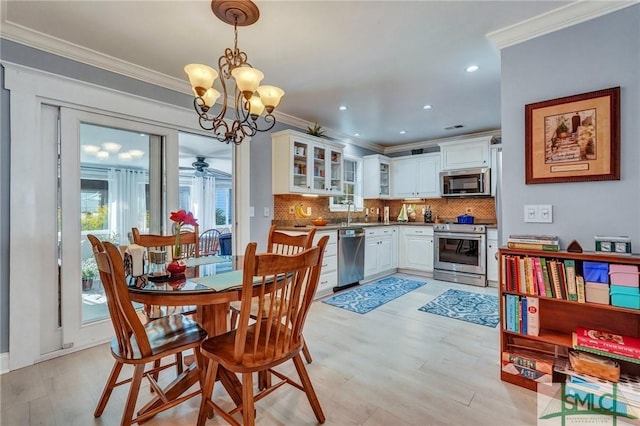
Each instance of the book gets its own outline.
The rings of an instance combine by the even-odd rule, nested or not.
[[[552,251],[556,252],[559,251],[559,245],[549,244],[545,243],[521,242],[507,241],[507,247],[511,249],[522,249],[531,250]]]
[[[552,235],[545,235],[525,234],[511,234],[508,239],[513,241],[522,240],[527,240],[542,241],[546,242],[549,241],[554,242],[559,240],[558,236]]]
[[[518,277],[519,281],[519,286],[518,291],[522,293],[527,293],[526,280],[526,274],[524,257],[518,257],[518,265],[517,267],[519,275]]]
[[[562,294],[562,289],[559,276],[557,265],[557,261],[551,260],[547,262],[550,275],[550,279],[552,286],[554,295],[556,299],[563,299]]]
[[[558,273],[561,286],[562,295],[562,299],[565,300],[569,300],[568,297],[568,291],[564,264],[561,260],[557,261],[556,265],[558,269]]]
[[[520,327],[520,333],[523,334],[528,334],[528,317],[527,310],[528,298],[526,297],[522,297],[520,301],[520,313],[521,311],[520,317],[521,321],[520,322],[521,326]]]
[[[578,301],[577,292],[576,282],[575,261],[572,259],[564,259],[564,266],[566,274],[567,292],[568,300],[573,301]]]
[[[535,381],[539,383],[552,384],[552,374],[543,373],[537,370],[533,370],[510,362],[502,361],[502,371],[511,374],[521,376],[527,379]]]
[[[548,374],[553,374],[554,360],[552,357],[536,352],[524,350],[517,350],[512,352],[506,351],[502,351],[502,361],[511,363],[533,370]]]
[[[547,267],[547,263],[545,258],[539,258],[539,261],[542,273],[542,276],[544,283],[547,298],[548,297],[555,297],[550,281]]]
[[[506,301],[505,299],[506,307],[506,321],[505,328],[509,331],[515,332],[515,328],[516,314],[514,299],[518,296],[508,294],[505,295]]]
[[[532,258],[533,263],[533,267],[538,287],[538,294],[542,296],[547,296],[546,288],[542,273],[540,258]]]
[[[579,303],[584,303],[586,302],[585,291],[585,284],[584,279],[581,275],[576,275],[576,283],[577,299]]]
[[[640,339],[616,334],[604,331],[578,327],[576,331],[572,336],[574,348],[601,355],[616,357],[622,356],[627,360],[638,363],[640,363]]]
[[[525,299],[527,300],[526,307],[527,329],[526,334],[534,336],[538,336],[540,330],[539,307],[539,299],[535,297],[529,297]]]
[[[525,257],[524,260],[525,275],[526,293],[529,294],[537,294],[537,283],[534,282],[533,266],[532,262],[532,258],[528,257]]]

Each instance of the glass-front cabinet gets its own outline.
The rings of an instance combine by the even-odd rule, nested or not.
[[[339,144],[291,130],[288,130],[272,134],[272,189],[274,194],[305,193],[333,196],[342,194],[343,164],[343,146]]]
[[[372,155],[363,156],[364,162],[364,171],[363,190],[365,199],[376,198],[390,198],[391,194],[390,178],[391,170],[391,159],[385,156],[376,154]]]

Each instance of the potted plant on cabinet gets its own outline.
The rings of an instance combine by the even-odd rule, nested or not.
[[[91,290],[93,285],[93,281],[98,275],[98,269],[94,257],[90,257],[83,261],[82,266],[82,290],[87,291]]]

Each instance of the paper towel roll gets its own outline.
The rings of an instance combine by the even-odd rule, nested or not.
[[[139,245],[134,244],[127,246],[126,252],[131,257],[132,263],[132,269],[131,276],[139,276],[144,275],[144,258],[145,248]]]

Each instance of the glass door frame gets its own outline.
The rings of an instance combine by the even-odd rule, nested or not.
[[[153,135],[165,140],[157,149],[150,152],[149,178],[151,205],[161,205],[160,212],[151,213],[151,228],[159,231],[166,226],[166,215],[168,198],[176,195],[168,194],[160,172],[161,168],[162,153],[169,146],[177,147],[177,131],[131,121],[63,107],[60,114],[61,160],[61,206],[62,212],[61,235],[61,280],[62,348],[85,347],[109,340],[113,334],[110,318],[83,324],[82,317],[81,281],[80,270],[81,248],[80,243],[81,229],[79,217],[80,209],[80,127],[81,123],[110,127]],[[164,171],[164,177],[177,180],[177,164],[170,168],[171,157],[177,158],[177,155],[166,155],[167,167]]]

